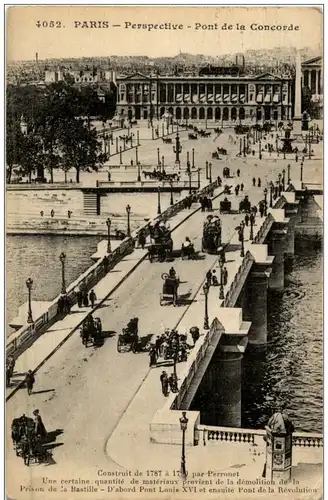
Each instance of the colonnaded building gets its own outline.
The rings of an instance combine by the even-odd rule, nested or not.
[[[138,73],[127,76],[117,76],[117,115],[131,119],[148,119],[152,117],[161,118],[164,113],[169,113],[175,120],[185,120],[238,123],[242,121],[249,122],[259,122],[271,120],[286,120],[292,118],[294,80],[288,75],[280,77],[269,73],[253,76],[243,74],[243,67],[235,65],[230,67],[220,67],[204,68],[200,70],[197,76],[191,75],[178,76],[170,75],[146,75]]]

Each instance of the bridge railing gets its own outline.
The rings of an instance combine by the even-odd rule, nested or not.
[[[260,440],[261,442],[266,435],[266,431],[263,429],[248,429],[216,426],[198,425],[196,429],[196,441],[199,445],[201,443],[205,446],[210,443],[228,442],[256,444]],[[292,436],[292,442],[293,446],[304,447],[323,447],[323,434],[318,433],[294,432]]]
[[[254,261],[254,258],[250,252],[251,251],[247,251],[239,268],[238,269],[230,286],[230,288],[226,294],[224,301],[224,307],[232,307],[237,299],[239,294],[236,297],[236,291],[238,291],[244,282],[244,278],[246,278],[251,267]]]

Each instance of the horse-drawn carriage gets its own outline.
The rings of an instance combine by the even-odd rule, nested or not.
[[[202,251],[208,253],[213,254],[217,253],[218,249],[221,245],[221,235],[222,237],[221,223],[220,219],[211,215],[207,217],[207,221],[204,224],[203,228],[202,247]]]
[[[244,199],[239,203],[239,213],[250,213],[251,209],[251,204],[249,200],[247,194]]]
[[[230,176],[230,168],[228,167],[224,167],[223,170],[223,177],[225,178],[229,178]]]
[[[226,197],[224,200],[220,202],[220,213],[230,213],[231,211],[231,201],[229,201]]]
[[[164,144],[171,144],[172,142],[172,138],[168,137],[164,138],[166,137],[163,137],[162,140]]]
[[[191,140],[197,140],[198,138],[198,137],[197,133],[189,133],[188,135],[188,139]]]
[[[102,326],[101,321],[99,317],[93,318],[90,314],[83,322],[80,329],[80,335],[82,342],[87,348],[90,340],[92,345],[96,345],[100,342],[102,335]]]
[[[138,333],[138,318],[137,317],[130,319],[127,327],[122,329],[122,334],[118,335],[117,348],[118,352],[128,351],[132,350],[132,352],[136,353],[138,349],[138,344],[139,340]]]
[[[34,420],[23,415],[22,417],[13,419],[11,427],[11,435],[16,455],[22,457],[25,465],[29,466],[29,465],[33,459],[37,463],[44,461],[46,457],[46,451],[42,446],[42,438],[35,433],[35,424]]]
[[[150,262],[156,259],[161,262],[164,262],[167,258],[173,251],[173,241],[171,236],[170,231],[165,225],[166,224],[156,223],[155,227],[150,227],[150,234],[152,242],[148,248],[148,257]]]
[[[160,304],[162,307],[165,303],[169,302],[173,303],[174,307],[177,303],[178,297],[178,290],[180,282],[179,278],[175,276],[175,277],[169,275],[165,273],[164,272],[161,276],[164,281],[162,292],[160,295]]]

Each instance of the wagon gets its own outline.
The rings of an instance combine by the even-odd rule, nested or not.
[[[162,307],[165,303],[170,302],[175,306],[177,304],[179,283],[180,283],[179,278],[171,278],[168,274],[164,273],[163,275],[162,273],[162,278],[164,281],[162,292],[160,295],[160,304]]]

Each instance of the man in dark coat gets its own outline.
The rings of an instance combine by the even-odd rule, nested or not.
[[[164,371],[163,371],[160,377],[161,384],[162,388],[162,392],[164,396],[167,396],[168,394],[168,385],[169,385],[167,373]]]
[[[77,299],[78,307],[81,308],[82,306],[83,300],[83,296],[81,290],[78,290],[76,294],[77,295]]]
[[[25,378],[25,382],[27,389],[28,395],[30,395],[32,394],[33,388],[35,382],[35,378],[33,373],[32,370],[28,370],[28,371]]]
[[[39,410],[34,410],[33,414],[35,418],[34,417],[35,425],[35,435],[37,436],[41,436],[39,437],[44,438],[47,436],[47,432],[44,425],[41,417],[39,413]]]
[[[94,289],[93,289],[90,291],[89,298],[92,309],[94,306],[95,302],[97,299],[96,295],[94,291]]]

